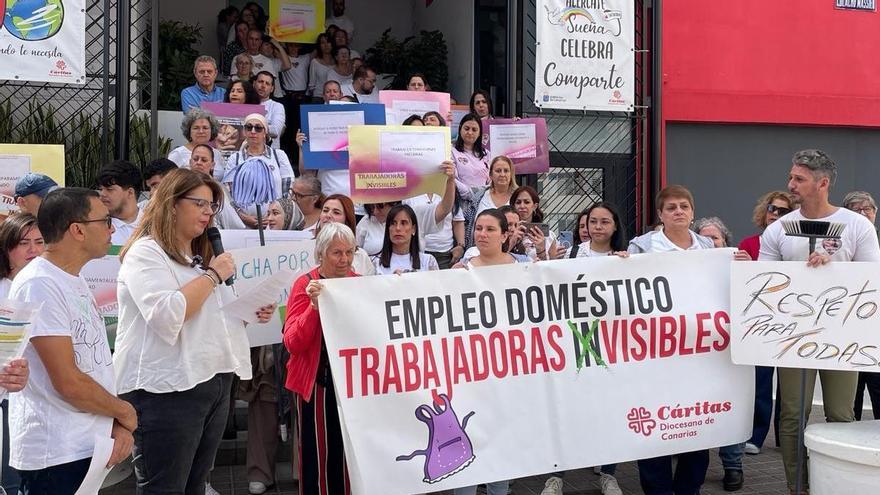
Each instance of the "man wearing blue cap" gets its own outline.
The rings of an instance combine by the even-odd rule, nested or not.
[[[20,211],[24,213],[29,213],[36,217],[41,203],[44,197],[50,192],[59,187],[57,183],[51,178],[46,175],[38,173],[28,173],[17,181],[15,187],[15,198],[16,204]]]

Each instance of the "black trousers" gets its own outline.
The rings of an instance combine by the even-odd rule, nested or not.
[[[91,457],[84,459],[33,471],[19,471],[20,476],[19,495],[73,495],[82,483],[88,470],[91,461]]]
[[[221,441],[229,410],[232,373],[219,374],[189,390],[180,392],[154,393],[139,390],[120,395],[123,399],[131,403],[137,412],[139,424],[134,434],[134,467],[138,495],[169,494],[204,495],[206,482]]]

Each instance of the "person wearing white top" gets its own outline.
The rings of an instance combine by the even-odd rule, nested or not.
[[[327,197],[324,201],[317,227],[314,230],[316,239],[323,225],[331,223],[340,223],[346,225],[351,231],[353,238],[356,231],[354,204],[348,196],[338,194],[334,194]],[[355,251],[351,267],[354,272],[360,275],[375,275],[375,268],[368,254],[362,248],[357,247]]]
[[[833,262],[880,262],[880,250],[876,232],[868,219],[858,213],[833,205],[829,201],[830,190],[837,178],[837,166],[827,154],[819,150],[803,150],[794,154],[789,175],[788,188],[800,208],[783,216],[766,228],[760,239],[759,261],[806,261],[808,266],[818,266]],[[799,483],[804,490],[808,489],[806,469],[801,471],[803,479],[797,481],[798,434],[801,402],[806,405],[806,417],[809,418],[813,395],[813,386],[808,386],[804,396],[800,396],[802,373],[806,373],[807,384],[815,383],[817,371],[778,367],[779,391],[781,395],[780,426],[780,441],[788,486],[793,490]],[[823,407],[827,422],[852,422],[854,418],[853,405],[858,377],[857,372],[834,370],[818,370],[823,392]],[[815,253],[809,253],[808,239],[785,235],[784,225],[790,222],[799,222],[806,220],[844,224],[840,239],[825,238],[817,241]]]
[[[349,41],[353,40],[355,28],[353,21],[349,17],[345,15],[345,0],[333,0],[332,5],[332,14],[334,15],[325,19],[325,28],[334,25],[343,30],[347,33]]]
[[[180,169],[168,173],[154,194],[152,206],[133,238],[120,254],[122,264],[118,277],[119,319],[114,360],[118,393],[138,410],[141,425],[135,437],[135,471],[138,485],[149,487],[157,493],[202,493],[227,420],[233,373],[243,380],[251,379],[250,351],[244,321],[225,314],[220,308],[235,297],[232,289],[222,283],[235,274],[234,260],[229,253],[214,255],[206,230],[211,224],[223,193],[218,183],[198,172]],[[265,322],[274,314],[275,304],[254,309],[257,321]]]
[[[99,170],[97,181],[101,201],[108,209],[112,218],[114,230],[111,241],[115,245],[123,245],[134,231],[140,221],[141,211],[137,201],[141,191],[142,176],[140,170],[130,162],[122,160],[118,160],[106,165]]]
[[[351,85],[353,82],[354,69],[351,62],[351,50],[346,46],[335,46],[332,52],[336,64],[328,71],[327,77],[327,81],[335,81],[340,84],[340,90],[343,85]]]
[[[253,75],[257,75],[260,71],[265,71],[272,74],[273,78],[277,79],[280,73],[291,68],[290,60],[285,51],[277,40],[269,38],[273,48],[273,52],[276,58],[268,57],[260,52],[263,42],[263,32],[257,29],[251,29],[247,35],[246,48],[253,61],[252,70]],[[279,84],[274,93],[276,97],[284,97]],[[229,74],[235,74],[237,71],[231,60]]]
[[[0,226],[0,300],[7,298],[13,279],[27,264],[44,252],[44,243],[42,235],[37,227],[37,218],[27,213],[13,213]],[[0,373],[0,391],[3,432],[9,432],[9,422],[7,392],[18,392],[26,385],[29,372],[26,358],[17,358],[11,360]],[[0,478],[3,487],[9,493],[18,494],[20,477],[17,471],[9,466],[8,458],[9,452],[9,434],[5,434],[3,440],[3,463],[0,469]]]
[[[332,52],[333,46],[326,32],[318,35],[316,42],[316,53],[312,59],[309,66],[309,76],[307,93],[313,96],[320,96],[327,78],[327,74],[335,64]]]
[[[628,252],[632,254],[710,249],[716,248],[713,241],[692,231],[690,227],[694,219],[694,204],[693,195],[684,187],[677,185],[670,185],[659,192],[656,199],[657,214],[663,226],[660,230],[653,231],[630,240]],[[677,453],[678,462],[673,473],[671,455],[657,457],[638,461],[641,482],[646,493],[672,493],[675,478],[675,490],[684,493],[699,493],[705,477],[709,461],[709,450],[704,450]],[[738,260],[751,258],[745,251],[738,251],[734,257]]]
[[[457,180],[456,182],[461,199],[465,220],[465,248],[473,247],[473,234],[475,218],[485,210],[499,208],[510,203],[511,195],[518,187],[516,180],[514,165],[510,159],[505,156],[501,155],[493,159],[489,168],[489,186],[483,189],[472,189],[468,186],[462,187],[462,183]],[[457,163],[457,172],[462,172]]]
[[[415,212],[408,204],[397,204],[388,213],[384,233],[383,245],[379,254],[373,259],[377,274],[398,274],[421,271],[439,270],[439,266],[433,256],[422,252],[420,246],[418,220]]]
[[[534,260],[540,259],[544,260],[557,259],[565,252],[557,250],[556,235],[552,230],[548,231],[546,236],[538,226],[533,226],[526,231],[522,242],[526,249],[526,253]],[[520,218],[520,222],[531,223],[539,223],[543,221],[544,215],[540,208],[539,196],[536,190],[530,186],[521,186],[511,195],[511,203]]]
[[[200,108],[193,108],[185,114],[181,124],[181,131],[187,143],[172,150],[168,155],[168,159],[180,167],[188,168],[191,154],[193,149],[200,144],[209,146],[217,138],[220,128],[219,122],[213,114]],[[217,180],[222,179],[224,162],[220,151],[212,147],[214,155],[214,162],[216,166],[212,173]]]
[[[220,184],[223,189],[223,196],[222,207],[218,213],[214,215],[214,222],[218,229],[245,229],[247,228],[232,205],[229,189],[226,184]],[[210,170],[216,169],[212,160],[214,155],[209,153],[210,149],[207,145],[198,145],[193,150],[191,159],[188,169],[211,176]]]
[[[280,149],[280,137],[284,130],[286,121],[286,111],[282,104],[271,99],[273,91],[276,86],[276,77],[262,70],[256,77],[254,81],[254,87],[261,100],[261,103],[266,110],[266,118],[268,125],[268,135],[272,140],[271,147],[275,149]]]
[[[565,251],[564,258],[573,258],[607,256],[615,254],[625,257],[627,253],[627,242],[625,227],[620,220],[620,216],[615,206],[605,201],[596,203],[582,211],[578,217],[577,226],[578,226],[572,246]]]
[[[465,221],[463,208],[453,206],[453,212],[446,215],[439,224],[436,232],[426,232],[423,237],[424,241],[423,248],[425,252],[433,256],[437,261],[441,269],[451,268],[464,254],[465,230]],[[439,203],[443,198],[436,194],[424,194],[408,199],[404,202],[410,205],[415,210]]]
[[[384,203],[366,204],[364,207],[366,213],[357,224],[355,237],[358,246],[362,248],[371,256],[375,256],[379,255],[382,249],[385,230],[385,225],[388,213],[395,204],[394,202],[386,202]]]
[[[361,65],[353,72],[351,84],[342,84],[342,91],[343,95],[352,96],[356,97],[359,103],[379,103],[378,89],[376,87],[377,74],[371,67]]]
[[[227,172],[223,182],[230,183],[232,180],[231,173],[240,165],[251,158],[258,158],[265,161],[268,166],[273,178],[273,186],[275,190],[275,197],[287,197],[290,192],[290,186],[294,177],[293,169],[285,152],[281,150],[271,148],[266,145],[268,124],[264,116],[257,114],[249,114],[245,119],[244,128],[246,139],[240,150],[231,155],[227,161]],[[256,207],[252,205],[245,208],[236,207],[239,215],[244,223],[250,228],[256,228]]]
[[[282,90],[286,92],[299,92],[304,93],[308,88],[308,83],[309,69],[312,58],[311,54],[300,54],[300,43],[284,43],[291,66],[289,69],[281,71],[279,75]]]
[[[94,452],[96,436],[112,437],[115,445],[108,465],[115,465],[130,455],[133,439],[132,432],[139,427],[135,408],[117,397],[110,349],[103,320],[98,311],[95,299],[80,271],[88,261],[103,257],[109,248],[112,227],[108,210],[95,191],[82,188],[62,188],[47,194],[42,203],[38,226],[46,242],[46,250],[42,256],[35,258],[16,275],[9,290],[9,298],[28,303],[43,303],[39,316],[33,324],[31,337],[22,355],[31,365],[28,386],[10,398],[10,432],[11,442],[10,465],[21,471],[20,491],[26,493],[73,494],[82,483]]]

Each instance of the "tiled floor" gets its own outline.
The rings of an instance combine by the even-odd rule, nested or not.
[[[782,467],[781,453],[776,449],[772,431],[761,454],[754,456],[744,456],[745,487],[736,494],[743,495],[788,495]],[[238,441],[226,441],[218,456],[218,465],[213,472],[212,486],[223,495],[247,495],[247,482],[244,464],[244,439],[246,432],[240,432]],[[564,481],[566,495],[601,495],[597,477],[590,468],[567,472]],[[618,465],[617,478],[625,495],[641,495],[636,463],[631,462]],[[701,492],[702,495],[719,495],[729,493],[724,491],[721,484],[723,472],[717,453],[714,448],[706,482]],[[296,482],[292,480],[290,462],[280,462],[278,466],[278,484],[266,493],[273,495],[298,495]],[[543,487],[546,476],[539,476],[516,480],[512,486],[512,494],[517,495],[539,495]],[[101,491],[99,495],[120,495],[134,493],[134,483],[132,477],[117,485]],[[820,421],[823,416],[821,408],[816,406],[811,416],[811,422]],[[871,419],[869,412],[864,419]]]

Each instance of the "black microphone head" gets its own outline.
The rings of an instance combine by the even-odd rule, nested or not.
[[[206,231],[208,239],[211,241],[217,240],[221,240],[223,238],[222,237],[218,228],[211,226],[213,227],[208,227]]]

